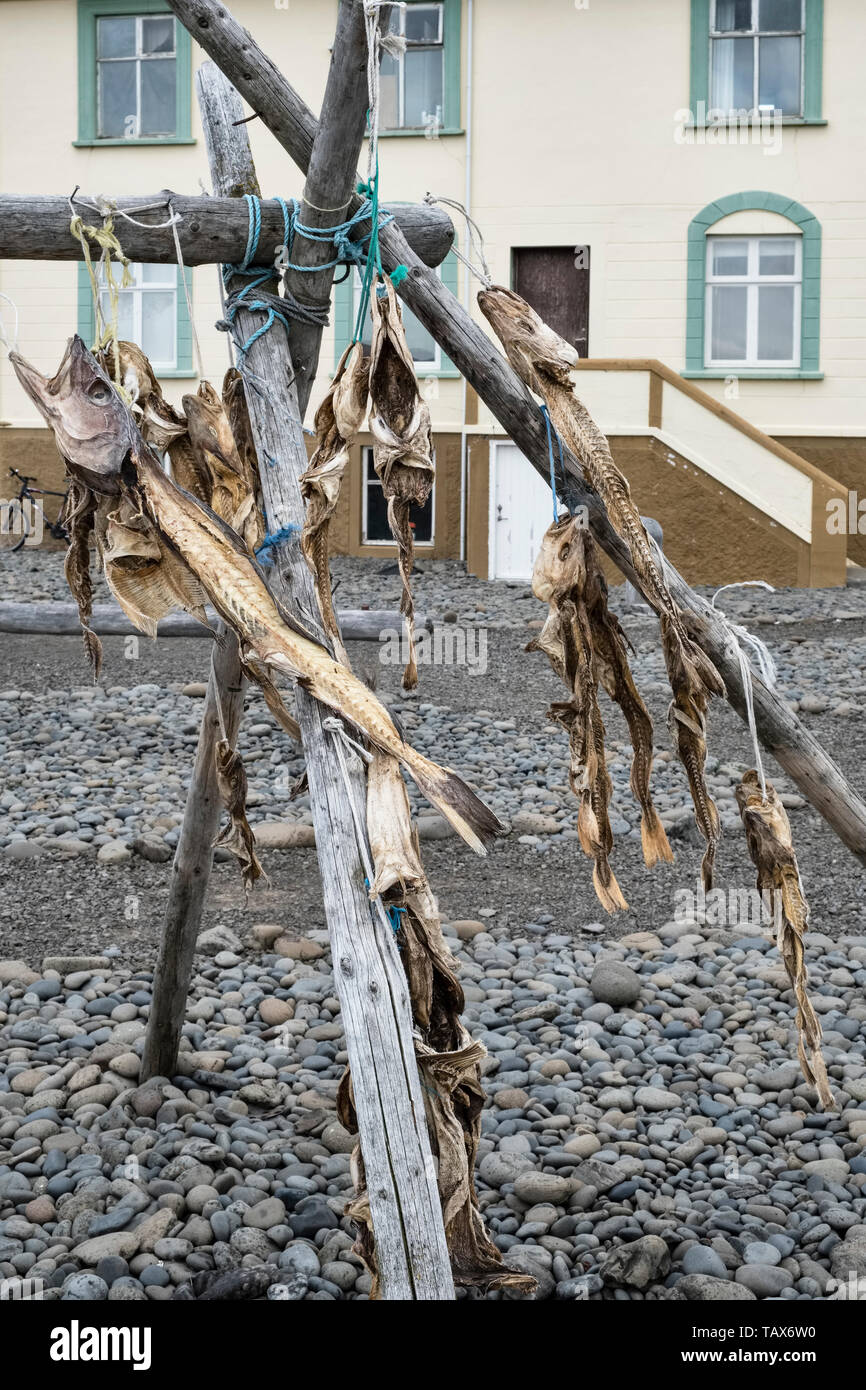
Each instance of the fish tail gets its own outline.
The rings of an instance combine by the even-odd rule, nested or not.
[[[645,809],[641,821],[641,836],[643,855],[646,866],[651,867],[660,862],[673,862],[674,857],[664,828],[654,808],[650,806]]]
[[[505,833],[505,828],[494,813],[456,773],[441,766],[405,745],[399,756],[421,792],[449,822],[465,842],[480,855],[484,855],[496,837]]]
[[[604,861],[603,867],[597,860],[593,870],[593,885],[597,896],[601,904],[609,914],[619,911],[628,911],[628,905],[619,886],[615,876],[608,863]]]

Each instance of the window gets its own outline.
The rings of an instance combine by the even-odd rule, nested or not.
[[[512,286],[558,334],[576,348],[581,357],[588,357],[589,290],[590,284],[590,246],[573,246],[542,248],[513,248],[512,253]]]
[[[706,308],[706,362],[708,366],[799,366],[799,327],[802,280],[801,240],[799,236],[734,237],[730,236],[707,237]]]
[[[823,0],[691,0],[692,23],[690,108],[692,121],[698,125],[747,112],[781,112],[782,121],[822,125]]]
[[[387,505],[380,480],[375,473],[373,448],[365,446],[362,450],[363,486],[362,513],[362,544],[394,544],[387,518]],[[430,495],[423,507],[411,506],[410,511],[410,524],[413,530],[415,544],[420,546],[433,545],[433,526],[435,482]]]
[[[419,377],[456,377],[460,374],[405,303],[400,305],[407,339]],[[334,286],[335,366],[353,336],[360,299],[360,276],[354,268],[349,276]],[[444,285],[456,295],[458,287],[458,264],[454,253],[450,253],[436,271]],[[369,349],[372,333],[372,320],[368,313],[361,340]]]
[[[189,36],[162,0],[79,0],[79,144],[190,143],[191,49]]]
[[[424,0],[410,0],[405,6],[392,8],[388,30],[405,41],[404,51],[394,54],[383,52],[380,71],[380,128],[382,133],[424,134],[430,137],[458,131],[460,121],[460,12],[462,0],[438,0],[437,4]]]
[[[193,376],[191,334],[186,301],[179,278],[179,269],[174,265],[132,264],[130,268],[134,284],[118,293],[118,333],[120,338],[139,344],[159,376]],[[79,333],[89,345],[96,337],[90,280],[83,264],[79,268]],[[103,289],[100,296],[103,317],[109,322],[111,312],[108,290]],[[122,269],[115,266],[112,273],[116,282],[120,280]],[[188,284],[192,284],[191,272],[187,270]]]
[[[801,116],[802,110],[803,0],[714,0],[711,36],[711,107],[725,111],[750,110],[782,111],[783,115]]]
[[[686,365],[683,375],[689,378],[737,376],[746,377],[820,379],[821,225],[809,209],[780,193],[755,190],[718,197],[693,217],[688,229]],[[734,217],[723,227],[716,225]]]

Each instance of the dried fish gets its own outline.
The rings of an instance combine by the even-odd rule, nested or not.
[[[608,861],[614,844],[608,811],[612,787],[605,760],[604,727],[598,701],[598,681],[590,620],[587,608],[587,549],[592,540],[577,519],[567,516],[552,525],[545,535],[534,568],[532,586],[535,595],[550,606],[543,632],[527,646],[527,651],[542,650],[571,694],[569,700],[552,704],[548,716],[563,726],[569,735],[570,758],[569,783],[579,802],[578,833],[581,847],[594,861],[593,884],[600,902],[609,913],[628,908]]]
[[[73,477],[70,482],[63,514],[63,521],[69,537],[69,544],[64,563],[65,576],[71,592],[77,604],[85,651],[93,673],[94,683],[99,679],[102,663],[102,643],[90,626],[92,614],[92,585],[90,571],[90,546],[94,528],[97,500],[87,485]]]
[[[403,677],[404,689],[415,689],[418,679],[414,642],[414,605],[410,581],[414,560],[414,539],[410,513],[412,505],[423,506],[429,498],[434,481],[430,412],[419,392],[412,358],[407,344],[400,309],[391,280],[385,277],[383,295],[375,285],[371,300],[373,327],[370,362],[370,426],[374,444],[374,466],[388,504],[388,525],[398,546],[398,561],[403,587],[401,611],[406,620],[410,656]]]
[[[255,483],[238,453],[223,403],[209,382],[202,381],[196,395],[188,394],[182,398],[193,453],[209,478],[209,496],[205,499],[215,513],[238,533],[251,552],[259,542],[261,527],[256,508]]]
[[[362,344],[357,343],[347,348],[340,360],[331,386],[317,410],[315,418],[316,447],[307,470],[300,476],[301,492],[306,504],[306,514],[301,540],[302,551],[316,581],[316,588],[324,629],[334,641],[336,654],[345,662],[345,654],[333,605],[329,565],[329,533],[330,523],[338,504],[344,473],[349,461],[349,444],[361,427],[365,415],[369,377],[369,360],[364,357]]]
[[[168,546],[150,517],[143,511],[140,500],[125,494],[120,498],[102,497],[96,512],[96,538],[108,587],[134,625],[151,637],[156,637],[158,621],[181,607],[205,626],[209,626],[205,606],[205,593],[181,558]]]
[[[212,511],[173,484],[133,425],[128,411],[80,338],[74,337],[56,379],[48,381],[15,354],[11,358],[23,386],[39,410],[70,445],[69,466],[73,475],[96,476],[105,488],[122,485],[126,496],[148,514],[172,554],[183,561],[224,621],[237,633],[243,652],[297,680],[315,698],[348,720],[376,746],[394,755],[414,779],[420,790],[478,853],[483,854],[493,838],[505,830],[497,818],[456,773],[433,762],[406,743],[387,711],[373,694],[328,652],[299,622],[278,605],[270,593],[261,569],[234,532]],[[86,431],[96,409],[99,431]],[[117,438],[127,445],[121,453]],[[93,404],[94,391],[101,399]],[[94,448],[88,441],[95,434]]]
[[[777,947],[784,963],[797,1004],[798,1055],[805,1079],[816,1087],[822,1108],[837,1108],[821,1052],[822,1028],[807,993],[808,975],[804,955],[804,939],[809,913],[792,841],[790,825],[786,812],[773,786],[766,782],[766,801],[762,796],[758,773],[753,770],[746,772],[735,793],[745,829],[749,852],[757,870],[757,888],[767,895],[777,929]]]
[[[396,759],[377,750],[367,770],[367,827],[375,873],[369,892],[371,897],[383,896],[396,887],[403,891],[420,887],[425,881],[424,871],[411,834],[410,814],[407,794],[399,764]]]
[[[261,490],[258,460],[242,376],[234,367],[227,369],[223,382],[222,398],[230,429],[249,489],[256,499],[255,516],[255,528],[249,528],[246,534],[248,546],[255,554],[265,537],[266,531],[260,498]]]
[[[254,836],[246,816],[247,778],[241,757],[226,739],[221,739],[216,746],[215,752],[217,783],[222,802],[230,817],[229,823],[220,833],[214,843],[214,847],[221,847],[230,851],[240,862],[245,890],[249,892],[256,881],[266,875],[256,854]]]
[[[519,295],[496,285],[479,293],[478,303],[497,334],[515,371],[546,403],[552,423],[580,463],[587,480],[603,501],[612,526],[626,543],[644,596],[658,614],[668,676],[674,696],[668,715],[676,749],[687,773],[698,826],[707,842],[702,871],[706,889],[711,886],[715,852],[721,825],[704,777],[706,710],[712,695],[724,695],[724,685],[713,664],[697,644],[667,586],[662,563],[657,558],[630,493],[628,482],[613,460],[608,442],[577,395],[578,378],[574,368],[579,357],[574,348],[552,330]]]

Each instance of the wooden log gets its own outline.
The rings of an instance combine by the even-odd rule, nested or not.
[[[235,197],[191,196],[164,190],[151,195],[117,197],[114,202],[141,222],[158,223],[167,220],[169,201],[181,220],[177,229],[186,266],[241,262],[249,235],[247,207]],[[44,260],[83,260],[80,242],[69,234],[70,213],[68,197],[0,194],[0,258]],[[400,225],[414,250],[427,265],[439,266],[454,242],[454,226],[446,213],[423,205],[397,204],[383,206]],[[125,253],[135,262],[176,264],[175,240],[169,228],[139,227],[119,217],[114,222]],[[273,264],[275,249],[283,243],[283,213],[276,199],[262,199],[262,227],[256,264]],[[81,192],[76,207],[86,222],[99,224],[101,218],[87,205],[95,199]],[[355,241],[370,230],[370,222],[360,223],[352,235]]]
[[[413,1044],[408,990],[394,936],[373,922],[349,796],[364,817],[364,782],[356,763],[348,789],[343,781],[333,734],[323,727],[328,712],[300,688],[295,702],[303,736],[326,915],[331,936],[336,985],[340,997],[384,1295],[388,1299],[448,1300],[455,1296]],[[291,364],[283,331],[277,326],[250,346],[245,365],[249,409],[258,456],[277,460],[261,473],[270,530],[302,522],[304,510],[298,479],[308,465]],[[204,64],[196,80],[214,187],[221,194],[237,169],[243,166],[246,191],[257,191],[246,126],[236,124],[243,112],[238,95],[214,65]],[[279,548],[273,585],[284,603],[321,631],[313,578],[295,541]],[[260,324],[260,317],[241,309],[237,316],[238,333],[247,339]]]
[[[403,262],[409,271],[397,291],[458,368],[541,477],[550,484],[546,428],[536,402],[489,337],[433,272],[422,264],[394,223],[380,229],[381,260],[388,271]],[[315,130],[314,118],[293,88],[221,2],[213,0],[168,0],[170,7],[201,46],[211,55],[299,166],[307,169]],[[763,744],[855,856],[866,865],[866,804],[814,736],[805,728],[778,693],[767,688],[756,674],[753,678],[754,711],[758,734]],[[745,720],[746,701],[741,672],[723,617],[698,596],[668,562],[665,567],[671,592],[680,606],[703,620],[697,640],[717,666],[725,682],[731,707]],[[564,448],[564,468],[567,480],[562,499],[571,508],[585,506],[592,532],[603,549],[635,587],[640,587],[626,546],[612,527],[600,497],[587,486],[576,458]]]
[[[172,1076],[176,1072],[179,1044],[185,1013],[195,950],[222,809],[216,774],[215,748],[223,727],[232,744],[237,736],[243,708],[245,682],[241,668],[238,643],[234,633],[223,628],[221,644],[214,644],[207,694],[184,816],[173,863],[171,880],[156,965],[142,1061],[141,1081],[154,1076]]]
[[[14,601],[0,601],[0,631],[25,635],[81,635],[77,606],[73,603],[53,601],[26,603]],[[344,641],[381,642],[383,633],[403,632],[404,620],[399,611],[354,609],[337,611]],[[99,635],[140,635],[118,605],[111,604],[96,604],[93,609],[90,627]],[[160,621],[157,630],[157,637],[205,638],[212,641],[212,633],[188,613],[175,613]],[[433,630],[433,620],[428,616],[416,618],[416,626]],[[219,621],[214,611],[208,608],[208,616],[215,630]]]

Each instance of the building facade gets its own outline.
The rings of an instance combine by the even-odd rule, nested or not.
[[[866,564],[866,535],[838,534],[828,522],[832,497],[866,491],[866,131],[860,62],[866,17],[858,0],[535,0],[411,0],[395,17],[407,47],[383,63],[380,183],[383,200],[417,202],[428,192],[465,203],[480,226],[493,279],[517,289],[579,350],[586,403],[605,429],[642,509],[662,521],[669,555],[694,582],[762,576],[779,583],[844,583],[845,561]],[[207,160],[193,95],[193,69],[204,57],[160,0],[0,0],[0,187],[6,193],[116,195],[210,189]],[[431,505],[415,520],[418,551],[460,558],[479,574],[523,579],[551,508],[546,489],[423,328],[408,316],[410,346],[433,419],[438,474]],[[0,262],[0,288],[19,308],[21,351],[43,369],[54,368],[72,329],[93,335],[93,296],[85,270],[72,262]],[[324,91],[338,0],[234,0],[231,8],[315,111]],[[189,316],[177,267],[141,266],[119,302],[119,327],[149,352],[170,399],[196,389]],[[51,443],[4,359],[0,367],[0,470],[13,466],[56,486],[60,468]],[[367,437],[361,438],[336,531],[341,548],[354,554],[392,555]],[[206,375],[219,382],[228,362],[215,267],[187,272]],[[308,422],[352,330],[359,287],[353,275],[337,287]],[[299,195],[301,176],[259,121],[248,126],[262,189],[269,195]],[[451,255],[438,272],[476,316],[474,285]]]

